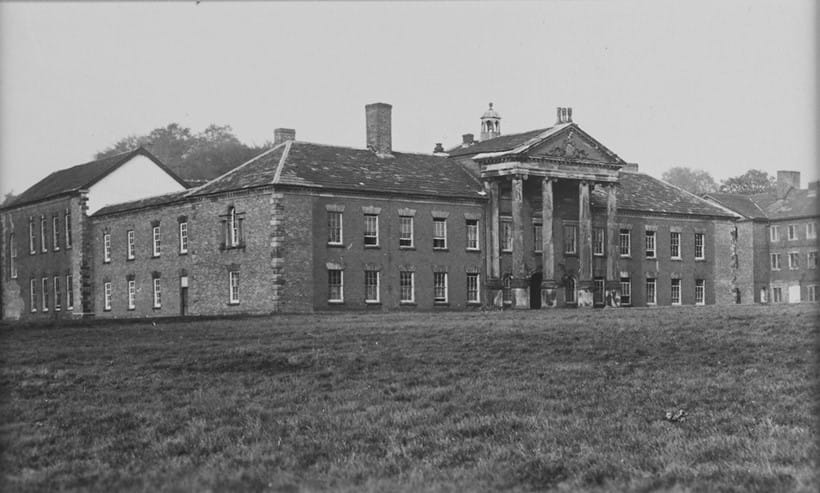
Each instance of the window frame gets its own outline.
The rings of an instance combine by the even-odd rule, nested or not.
[[[631,229],[625,228],[619,228],[619,257],[631,258]],[[626,250],[626,253],[624,253],[624,246]]]
[[[670,281],[670,297],[672,305],[682,305],[682,282],[680,278],[672,278]]]
[[[228,272],[229,276],[228,283],[229,290],[228,305],[236,305],[240,304],[239,290],[240,272],[237,270],[231,270]]]
[[[563,224],[563,253],[565,256],[569,255],[571,256],[578,255],[578,224]]]
[[[109,281],[106,282],[104,282],[103,288],[104,304],[104,311],[112,311],[112,283]]]
[[[380,271],[372,269],[366,269],[364,272],[364,282],[365,286],[364,295],[365,293],[364,300],[366,304],[376,304],[380,303]],[[371,288],[375,294],[375,297],[370,297],[371,293]],[[369,282],[375,277],[375,284]]]
[[[466,235],[466,250],[471,251],[480,251],[480,223],[479,219],[465,219]],[[471,246],[471,232],[474,232],[474,242],[475,246]]]
[[[66,209],[65,214],[64,220],[65,234],[65,241],[66,249],[72,248],[73,244],[72,232],[71,221],[71,214],[69,209]]]
[[[799,252],[793,251],[788,253],[788,260],[789,270],[799,270]]]
[[[645,230],[645,258],[650,259],[657,259],[657,230]]]
[[[48,281],[48,277],[42,277],[41,280],[42,285],[41,286],[42,293],[41,302],[41,309],[44,313],[49,311],[49,294]]]
[[[774,271],[778,271],[782,269],[781,254],[779,253],[770,253],[770,270]]]
[[[328,234],[327,243],[328,245],[337,246],[343,245],[343,212],[339,211],[327,210],[327,218]],[[334,218],[338,219],[338,225],[334,225]],[[339,234],[337,239],[335,233]]]
[[[501,226],[500,231],[500,249],[502,253],[508,253],[513,251],[512,217],[502,217],[499,221]]]
[[[706,248],[705,233],[703,232],[694,232],[694,260],[706,260],[705,252]]]
[[[806,239],[815,239],[817,238],[816,227],[816,223],[812,222],[808,222],[807,224],[806,222]]]
[[[52,251],[60,251],[59,238],[60,231],[59,222],[59,215],[52,215]]]
[[[188,224],[187,220],[185,221],[179,221],[178,225],[179,245],[179,254],[183,255],[188,253]]]
[[[328,291],[327,299],[328,303],[339,304],[344,302],[344,269],[327,269],[328,275],[328,279],[327,283]],[[334,288],[338,288],[338,298],[334,298]],[[332,275],[338,274],[338,285],[332,277],[332,276]]]
[[[111,234],[106,231],[103,235],[103,263],[111,263]]]
[[[783,301],[782,288],[781,286],[773,286],[771,292],[772,290],[772,302],[775,303],[782,303]]]
[[[622,277],[619,279],[620,285],[620,292],[621,290],[620,298],[622,306],[632,306],[631,283],[631,277]],[[623,300],[626,298],[626,301]]]
[[[74,298],[73,279],[73,275],[68,274],[70,275],[66,275],[66,310],[70,310],[73,311],[74,307]]]
[[[409,249],[414,248],[414,216],[406,215],[399,215],[399,247]],[[409,226],[409,231],[406,231],[406,226]]]
[[[9,275],[10,279],[18,279],[17,258],[17,253],[16,236],[14,231],[9,233]]]
[[[779,241],[779,229],[777,225],[770,225],[769,228],[770,237],[770,241],[775,242]]]
[[[481,302],[480,295],[480,273],[467,273],[466,276],[467,281],[466,282],[467,291],[466,296],[466,300],[468,304],[479,303]],[[474,279],[475,287],[474,291],[475,295],[474,298],[471,298],[471,279]]]
[[[433,298],[434,304],[445,304],[449,302],[448,289],[448,272],[433,272]],[[443,290],[443,296],[440,295],[441,290]],[[439,282],[443,280],[443,284]]]
[[[45,215],[41,215],[40,222],[40,235],[41,249],[41,253],[45,253],[48,252],[47,244],[46,240],[47,236],[47,220]]]
[[[136,306],[136,287],[135,280],[131,279],[127,279],[127,304],[128,310],[135,310]]]
[[[53,292],[54,298],[54,308],[55,312],[62,310],[62,296],[60,284],[60,276],[53,276],[52,285]]]
[[[819,252],[815,251],[817,250],[807,251],[807,268],[810,269],[816,269],[817,265],[817,253]]]
[[[400,286],[399,293],[399,300],[400,304],[415,304],[415,272],[410,270],[403,270],[399,272],[399,282]],[[409,289],[409,298],[405,298],[405,291]],[[409,286],[404,282],[409,279]]]
[[[37,288],[38,280],[34,277],[30,277],[30,291],[29,293],[30,311],[35,314],[38,310]]]
[[[162,300],[161,277],[159,276],[152,276],[152,309],[161,309],[162,305]]]
[[[657,305],[657,278],[646,278],[645,285],[646,305]],[[652,295],[650,298],[650,291]]]
[[[29,216],[29,251],[30,255],[35,255],[37,252],[36,238],[36,234],[33,217]]]
[[[161,256],[161,232],[160,225],[158,224],[152,226],[152,258],[157,258]]]
[[[433,218],[433,242],[432,240],[433,250],[448,250],[447,239],[447,218]]]
[[[536,253],[543,253],[543,221],[533,221],[532,229],[533,235],[533,251]]]
[[[126,260],[135,260],[135,248],[136,246],[135,231],[132,229],[127,231],[126,235],[127,243]]]
[[[379,214],[364,213],[363,216],[363,244],[365,248],[375,248],[379,247]]]
[[[670,234],[670,258],[674,260],[682,260],[681,249],[681,232],[677,231],[671,231]]]
[[[695,305],[705,305],[705,279],[695,279]]]
[[[790,224],[788,225],[787,226],[787,237],[788,241],[795,241],[798,239],[797,230],[797,225],[795,224]]]
[[[601,257],[605,256],[606,248],[606,233],[605,228],[601,227],[593,227],[591,233],[592,251],[592,255],[595,256]]]

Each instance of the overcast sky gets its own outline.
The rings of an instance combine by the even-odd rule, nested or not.
[[[176,122],[200,132],[210,123],[229,124],[242,141],[258,145],[272,138],[274,127],[295,127],[298,140],[364,147],[364,105],[377,100],[393,104],[393,148],[398,151],[431,152],[436,142],[455,146],[464,132],[479,133],[479,118],[491,100],[502,117],[502,133],[513,133],[553,125],[556,106],[572,106],[576,123],[628,162],[638,162],[642,170],[658,177],[673,165],[708,170],[718,181],[756,167],[774,174],[779,168],[802,171],[803,185],[818,178],[816,153],[815,14],[813,1],[595,2],[512,2],[216,3],[199,3],[0,3],[0,192],[20,192],[54,170],[91,160],[94,154],[124,137]]]

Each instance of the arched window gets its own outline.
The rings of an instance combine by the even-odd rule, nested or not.
[[[511,274],[506,274],[502,280],[502,298],[504,304],[512,304],[511,279]]]
[[[565,291],[565,299],[567,304],[574,304],[577,302],[576,297],[576,283],[574,277],[569,277],[566,282]]]

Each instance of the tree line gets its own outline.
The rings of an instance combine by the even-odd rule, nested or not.
[[[723,180],[718,184],[708,172],[701,170],[684,167],[672,167],[661,175],[663,180],[697,195],[713,192],[720,192],[740,194],[755,194],[773,191],[777,180],[764,171],[753,169],[740,175]]]

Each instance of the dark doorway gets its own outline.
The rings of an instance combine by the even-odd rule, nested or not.
[[[541,272],[537,272],[531,275],[530,282],[530,309],[541,309],[541,285],[543,277]]]

